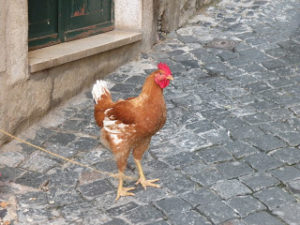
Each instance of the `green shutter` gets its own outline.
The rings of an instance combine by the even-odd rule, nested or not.
[[[42,46],[57,43],[59,42],[58,29],[58,0],[29,0],[28,2],[29,6],[28,10],[29,22],[29,45],[33,47],[38,46]]]
[[[113,28],[113,0],[28,0],[29,16],[29,45],[30,49],[41,47],[61,42],[89,36],[112,30]]]
[[[112,20],[112,0],[70,0],[63,2],[63,9],[64,21],[63,19],[64,39],[67,40],[71,40],[76,38],[85,37],[94,34],[100,33],[105,31],[112,30],[113,21]]]

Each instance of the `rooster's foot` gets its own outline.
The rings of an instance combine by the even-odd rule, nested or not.
[[[141,178],[136,182],[136,186],[137,184],[141,184],[144,189],[145,189],[145,191],[147,186],[151,187],[160,188],[160,185],[153,183],[159,181],[159,179],[147,180],[145,178]]]
[[[128,192],[133,190],[136,188],[134,187],[127,187],[129,188],[121,187],[123,188],[119,188],[117,194],[117,196],[115,200],[118,200],[120,197],[125,196],[134,196],[135,194],[131,192]]]

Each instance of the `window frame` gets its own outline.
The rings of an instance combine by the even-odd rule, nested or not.
[[[101,6],[106,4],[110,8],[110,12],[105,12],[108,18],[105,18],[105,22],[101,22],[100,17],[99,15],[96,15],[100,21],[94,21],[88,25],[73,29],[69,29],[67,22],[75,18],[78,22],[77,16],[92,16],[86,14],[74,16],[72,19],[71,13],[72,9],[71,8],[70,0],[54,0],[57,7],[57,20],[57,33],[49,34],[43,36],[41,35],[31,38],[30,28],[28,33],[28,44],[29,50],[34,50],[65,42],[83,38],[102,33],[110,31],[114,29],[114,0],[101,0]],[[30,13],[30,7],[28,0],[28,13]],[[102,11],[106,11],[103,8]],[[100,1],[100,0],[93,0],[96,1]],[[87,1],[89,0],[82,0]],[[85,7],[88,8],[88,6]]]

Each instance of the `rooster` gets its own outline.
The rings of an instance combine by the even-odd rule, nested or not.
[[[127,165],[127,160],[131,151],[139,173],[139,178],[135,185],[141,184],[144,189],[148,186],[159,188],[159,184],[154,184],[160,179],[146,180],[141,163],[142,157],[144,153],[148,148],[152,136],[163,127],[166,121],[166,107],[163,93],[163,89],[168,86],[173,77],[170,69],[165,63],[158,63],[158,69],[149,75],[145,81],[141,93],[136,97],[129,98],[125,100],[120,100],[113,102],[106,82],[102,80],[98,80],[94,85],[92,91],[92,95],[95,102],[94,111],[94,116],[97,123],[101,128],[100,140],[105,147],[111,150],[114,155],[118,169],[119,182],[116,200],[123,196],[131,196],[135,195],[131,191],[135,189],[134,187],[123,187],[124,172]]]

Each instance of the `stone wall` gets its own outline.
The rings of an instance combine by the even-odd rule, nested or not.
[[[156,4],[158,5],[158,13],[156,13],[157,23],[157,29],[159,34],[164,35],[170,32],[175,30],[185,24],[191,16],[195,15],[195,13],[199,11],[203,6],[211,4],[214,0],[171,0],[173,1],[167,0],[156,0]]]

